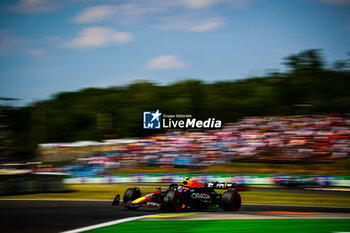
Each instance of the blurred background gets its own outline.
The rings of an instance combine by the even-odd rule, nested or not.
[[[203,182],[207,180],[234,181],[242,185],[252,185],[321,188],[350,186],[350,52],[350,1],[305,0],[287,1],[244,1],[238,0],[182,1],[45,1],[20,0],[16,1],[1,1],[0,40],[0,131],[1,195],[10,194],[64,191],[71,184],[84,183],[163,182],[168,183],[181,181],[182,177],[189,174]],[[142,112],[158,109],[165,114],[189,114],[198,119],[216,118],[224,122],[223,128],[214,130],[144,130],[142,126]]]

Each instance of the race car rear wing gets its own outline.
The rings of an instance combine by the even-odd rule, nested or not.
[[[206,185],[205,186],[210,188],[217,189],[227,189],[236,188],[237,184],[235,183],[226,183],[212,182],[208,182],[204,184]]]

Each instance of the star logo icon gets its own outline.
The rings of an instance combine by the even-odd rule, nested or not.
[[[143,114],[143,128],[146,129],[160,129],[162,128],[161,123],[161,117],[162,113],[161,113],[158,108],[157,111],[144,111]]]
[[[160,117],[162,113],[159,112],[159,109],[156,109],[158,110],[154,113],[151,113],[151,114],[153,117],[151,121],[152,122],[155,120],[159,121],[159,115]]]

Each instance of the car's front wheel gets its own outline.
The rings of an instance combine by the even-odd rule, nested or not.
[[[134,200],[140,197],[141,197],[141,192],[139,188],[135,187],[136,188],[130,188],[125,191],[123,199],[123,203],[126,204],[129,202]],[[136,209],[139,207],[135,207],[127,206],[128,205],[124,206],[128,209]]]

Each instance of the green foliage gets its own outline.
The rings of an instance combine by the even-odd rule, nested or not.
[[[234,122],[246,116],[272,115],[313,114],[341,113],[345,114],[350,112],[350,73],[347,69],[327,70],[319,50],[308,50],[285,58],[292,72],[275,74],[260,78],[250,78],[245,80],[217,82],[209,84],[196,80],[187,80],[164,86],[160,86],[146,81],[131,84],[124,87],[98,88],[90,88],[74,92],[57,93],[51,100],[41,101],[25,107],[9,109],[6,120],[11,134],[10,148],[13,153],[26,153],[33,156],[38,143],[53,142],[70,142],[80,140],[101,140],[107,138],[137,137],[161,132],[142,129],[142,111],[159,109],[166,114],[177,113],[190,114],[199,119],[206,119],[211,116],[220,119],[225,123]]]
[[[286,62],[284,63],[294,71],[292,72],[298,72],[296,73],[305,72],[311,72],[311,73],[323,71],[324,69],[324,62],[319,50],[315,49],[310,49],[297,54],[293,54],[285,58]]]

